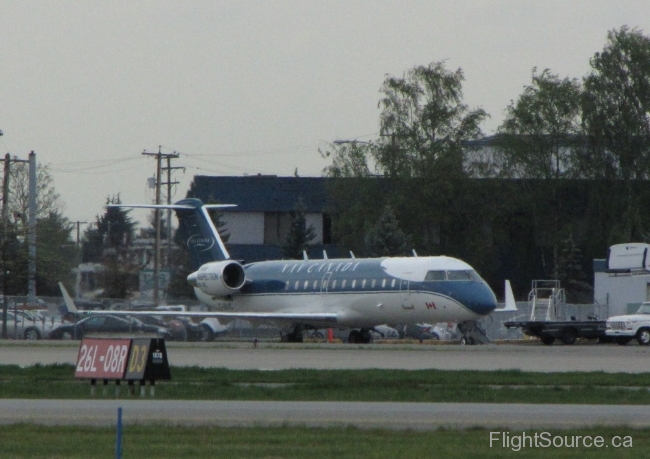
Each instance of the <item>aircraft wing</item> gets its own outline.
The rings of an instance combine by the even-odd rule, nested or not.
[[[81,311],[76,308],[74,302],[61,282],[58,283],[63,296],[68,312],[75,314],[100,314],[115,315],[142,316],[149,315],[179,317],[201,317],[205,318],[210,317],[229,319],[259,320],[272,321],[303,322],[336,325],[338,317],[336,313],[312,312],[209,312],[173,311],[151,310],[142,311],[117,310],[103,310]]]

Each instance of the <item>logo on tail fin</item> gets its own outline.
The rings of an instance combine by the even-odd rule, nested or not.
[[[215,238],[202,236],[198,234],[194,234],[188,238],[187,243],[187,247],[192,250],[201,251],[201,252],[210,250],[215,244]]]

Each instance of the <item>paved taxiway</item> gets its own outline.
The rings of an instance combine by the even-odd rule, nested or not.
[[[193,366],[273,370],[295,368],[328,369],[364,369],[369,368],[414,370],[421,369],[476,370],[517,369],[524,371],[559,372],[573,371],[645,372],[650,370],[650,347],[585,344],[569,346],[560,345],[546,346],[534,343],[520,344],[495,344],[476,346],[442,345],[376,345],[320,344],[284,344],[263,342],[255,350],[251,343],[168,343],[166,348],[171,366]],[[75,363],[79,344],[41,341],[31,344],[20,342],[6,342],[0,345],[0,364],[13,364],[28,366],[36,364]]]
[[[341,426],[354,425],[365,428],[378,428],[432,430],[442,427],[467,427],[504,428],[520,430],[550,428],[572,428],[607,425],[611,426],[646,427],[650,424],[650,406],[548,405],[452,403],[400,403],[338,402],[299,402],[132,400],[36,400],[0,399],[0,424],[24,422],[55,425],[116,425],[118,406],[123,408],[123,423],[162,423],[175,425],[264,426],[296,425],[313,426]]]
[[[237,425],[271,425],[294,424],[314,426],[351,425],[367,428],[371,427],[433,429],[444,426],[455,427],[483,426],[520,429],[574,427],[602,425],[650,426],[650,406],[540,405],[449,403],[283,402],[235,401],[163,401],[124,398],[119,400],[22,400],[0,399],[0,423],[31,422],[46,424],[115,424],[117,407],[124,407],[124,422],[159,422],[190,425],[207,424],[228,426]],[[650,348],[632,345],[628,346],[604,345],[545,346],[532,343],[473,346],[443,345],[406,345],[284,344],[262,342],[255,348],[249,343],[168,343],[168,354],[171,365],[274,370],[292,368],[337,369],[381,368],[386,369],[443,369],[462,370],[519,369],[525,371],[582,371],[643,372],[649,370]],[[0,364],[15,364],[23,366],[57,363],[75,364],[79,343],[43,342],[5,342],[0,344]]]

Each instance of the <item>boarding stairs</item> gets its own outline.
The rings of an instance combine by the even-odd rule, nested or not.
[[[530,321],[555,321],[559,319],[566,306],[566,299],[565,290],[561,288],[559,280],[532,280],[532,288],[529,294],[528,300],[530,308]]]

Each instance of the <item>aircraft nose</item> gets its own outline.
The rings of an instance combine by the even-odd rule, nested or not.
[[[495,294],[485,282],[476,282],[472,287],[472,291],[465,299],[464,304],[473,312],[480,315],[485,315],[489,314],[497,308],[497,300]]]
[[[197,286],[197,274],[198,273],[194,272],[187,276],[187,281],[190,286],[195,287]]]

